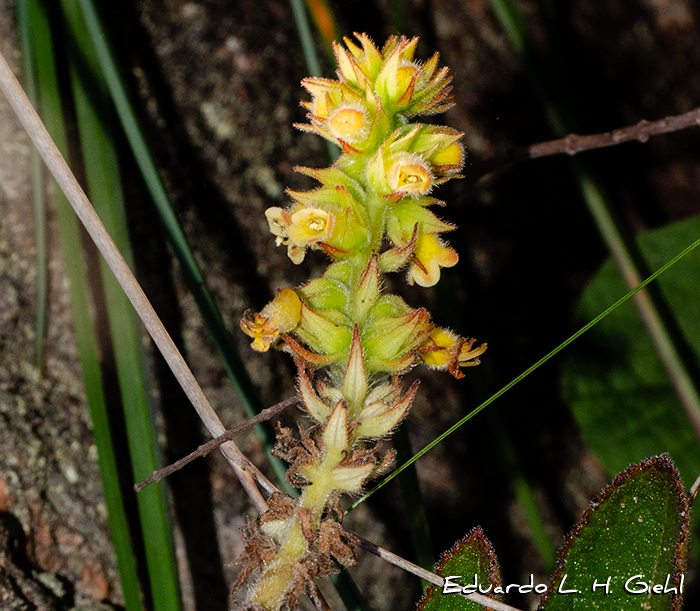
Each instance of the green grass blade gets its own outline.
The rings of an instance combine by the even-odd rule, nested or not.
[[[97,57],[104,78],[135,158],[168,235],[169,240],[181,265],[186,283],[192,293],[214,342],[222,358],[228,374],[242,402],[248,416],[254,416],[262,410],[263,406],[226,327],[168,198],[131,104],[94,4],[91,0],[79,0],[80,5]],[[268,455],[275,471],[285,490],[291,491],[284,477],[286,470],[281,460],[269,456],[269,451],[274,443],[274,435],[270,426],[256,425],[255,431],[268,451]]]
[[[34,219],[36,296],[35,337],[35,364],[41,373],[44,366],[44,343],[46,328],[47,306],[47,258],[46,213],[45,195],[43,181],[44,174],[42,161],[39,152],[32,146],[31,155],[31,177]],[[39,107],[39,98],[37,89],[36,74],[34,67],[34,52],[32,48],[29,9],[28,0],[19,0],[17,4],[17,17],[22,63],[22,71],[24,75],[24,86],[28,97],[35,108]]]
[[[145,379],[140,328],[130,303],[106,263],[101,259],[101,268],[110,327],[133,469],[134,481],[141,481],[162,466],[156,448],[156,442]],[[122,253],[129,260],[128,236],[123,221],[123,201],[119,184],[116,154],[104,131],[86,92],[73,71],[74,93],[87,179],[92,203]],[[154,609],[163,611],[180,608],[179,582],[164,487],[160,484],[137,495]]]
[[[70,284],[70,293],[77,344],[84,378],[85,390],[93,424],[93,435],[98,451],[98,460],[108,514],[108,520],[127,611],[139,611],[142,607],[133,551],[120,488],[116,463],[108,419],[97,349],[96,337],[92,326],[85,265],[81,245],[79,222],[68,202],[61,192],[57,190],[57,217],[66,270]],[[37,77],[43,118],[56,144],[63,154],[67,155],[67,144],[61,102],[58,91],[52,39],[44,4],[37,0],[18,0],[22,4],[26,4],[26,15],[30,21],[31,42],[37,69]]]
[[[473,410],[417,453],[408,461],[399,467],[349,507],[344,513],[348,513],[388,483],[431,449],[437,445],[488,406],[582,335],[610,313],[635,295],[665,271],[690,252],[700,245],[700,239],[698,239],[634,288],[555,348]]]
[[[307,72],[309,76],[323,76],[315,44],[304,6],[302,0],[290,0],[290,2],[295,22],[307,68]],[[330,162],[334,161],[339,155],[340,151],[339,147],[332,143],[326,140],[326,145]]]
[[[318,77],[322,76],[322,72],[315,44],[304,6],[302,0],[290,0],[290,2],[295,22],[307,68],[308,75]]]
[[[148,394],[140,325],[131,305],[105,261],[100,259],[106,304],[123,407],[134,480],[141,481],[161,466]],[[110,108],[104,106],[109,99],[102,83],[87,83],[78,71],[76,58],[71,58],[71,76],[86,176],[91,200],[99,216],[128,263],[134,267],[128,233],[116,148],[110,133],[111,126],[103,124],[102,117],[111,117]],[[164,486],[160,484],[137,495],[154,611],[175,611],[181,607],[178,573]],[[97,68],[91,42],[75,0],[63,0],[62,5],[71,31],[82,53],[82,61],[97,75]]]

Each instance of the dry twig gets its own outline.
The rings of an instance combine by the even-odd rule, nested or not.
[[[34,144],[134,307],[136,311],[208,430],[215,437],[224,433],[225,429],[183,358],[95,211],[14,75],[4,56],[0,52],[0,87]],[[242,453],[231,440],[221,446],[221,450],[233,468],[247,493],[259,511],[266,509],[267,504],[256,484],[256,479],[266,488],[275,488],[267,479]]]
[[[258,415],[245,421],[236,427],[227,430],[221,435],[201,445],[193,452],[164,468],[154,471],[152,475],[134,486],[134,491],[139,492],[150,484],[159,482],[198,458],[205,457],[212,451],[244,431],[264,421],[268,420],[278,413],[300,401],[300,397],[296,396],[278,403],[261,411]],[[269,493],[276,490],[268,490]]]
[[[581,135],[571,134],[561,139],[547,141],[524,147],[520,147],[507,151],[487,160],[476,162],[466,167],[463,173],[468,179],[475,180],[497,169],[513,163],[560,154],[566,154],[572,156],[584,151],[608,147],[631,141],[645,142],[652,136],[678,131],[695,126],[700,126],[700,107],[688,112],[651,122],[643,120],[634,125],[594,135]]]

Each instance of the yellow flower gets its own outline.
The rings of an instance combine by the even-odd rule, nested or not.
[[[429,192],[432,187],[434,179],[429,164],[424,161],[419,155],[408,153],[399,153],[390,160],[390,164],[387,175],[388,182],[393,192],[411,195],[423,195]]]
[[[288,246],[288,255],[296,265],[303,261],[306,247],[310,244],[316,243],[330,236],[333,224],[333,216],[322,209],[297,206],[291,212],[275,207],[267,209],[265,213],[270,230],[276,237],[277,246],[284,244]]]
[[[428,337],[418,350],[422,357],[424,364],[432,368],[440,370],[448,369],[453,376],[458,379],[464,377],[459,367],[468,367],[480,364],[479,356],[485,352],[488,344],[483,344],[473,350],[472,347],[476,340],[463,338],[444,328],[436,327],[430,333]]]
[[[318,208],[302,208],[291,215],[291,223],[288,229],[289,235],[289,239],[298,246],[303,247],[310,243],[315,242],[330,236],[330,230],[332,223],[331,216],[325,211]]]
[[[413,256],[413,260],[408,272],[408,281],[411,285],[415,283],[424,287],[434,286],[440,279],[440,267],[451,267],[457,264],[459,258],[457,252],[444,244],[434,234],[424,234],[418,236],[415,250]]]
[[[302,303],[295,291],[287,288],[279,291],[273,300],[265,306],[260,313],[252,313],[247,310],[240,324],[242,331],[254,340],[251,345],[254,350],[265,353],[277,339],[281,333],[287,333],[295,329],[300,322]]]

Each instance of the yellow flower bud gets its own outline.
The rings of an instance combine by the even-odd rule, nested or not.
[[[296,328],[300,321],[301,315],[301,301],[295,291],[287,288],[279,291],[273,300],[265,306],[260,313],[254,313],[246,312],[240,324],[242,331],[255,340],[250,344],[255,351],[266,352],[277,339],[281,333],[287,333]]]
[[[463,164],[463,160],[464,154],[461,146],[455,142],[443,149],[433,154],[430,158],[431,163],[435,166],[444,166],[461,168]]]
[[[306,108],[314,115],[321,118],[328,117],[333,108],[341,96],[341,84],[337,81],[329,79],[314,77],[303,79],[302,84],[312,96],[311,103],[305,103]]]
[[[368,133],[369,120],[367,112],[361,105],[355,106],[345,106],[337,109],[328,117],[328,131],[337,139],[352,143],[356,143],[363,140],[367,137]]]

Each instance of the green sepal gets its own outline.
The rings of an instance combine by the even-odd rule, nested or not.
[[[348,298],[346,285],[342,283],[324,276],[324,277],[313,280],[301,287],[297,292],[302,300],[311,308],[317,310],[330,309],[342,311],[346,310]]]
[[[443,553],[434,571],[442,577],[454,577],[449,581],[463,586],[476,585],[476,593],[494,597],[493,590],[502,585],[497,559],[492,546],[480,527],[476,527],[449,550]],[[468,600],[456,593],[443,594],[440,588],[430,585],[417,605],[417,611],[488,611],[488,607],[484,608],[477,603]],[[500,599],[500,595],[494,598]]]
[[[353,267],[348,261],[340,261],[332,264],[328,267],[322,277],[325,279],[335,280],[347,286],[350,284],[353,274]]]
[[[621,473],[584,515],[567,539],[551,585],[540,606],[541,611],[575,611],[593,609],[642,609],[646,611],[675,611],[680,608],[689,535],[689,510],[688,501],[679,476],[668,455],[646,459]],[[656,590],[641,592],[643,582]]]
[[[415,225],[419,224],[419,234],[436,234],[454,230],[456,226],[439,219],[436,215],[426,208],[410,200],[405,199],[400,203],[390,207],[387,215],[386,230],[388,236],[394,244],[403,246],[411,240]]]
[[[367,181],[375,192],[380,195],[386,195],[391,194],[392,190],[387,179],[385,165],[385,160],[384,149],[386,145],[382,145],[376,152],[368,162],[366,166],[366,173]]]
[[[322,168],[318,169],[303,167],[296,167],[295,171],[312,177],[323,184],[326,187],[333,189],[337,186],[343,186],[350,192],[353,197],[359,201],[363,201],[365,197],[365,193],[360,183],[355,180],[339,168],[337,163],[329,168]],[[293,192],[295,196],[298,192]],[[345,155],[340,157],[347,157]]]
[[[354,312],[356,320],[364,321],[369,311],[375,304],[378,298],[381,286],[379,271],[378,258],[375,253],[371,258],[367,267],[363,272],[360,278],[354,297]]]
[[[387,317],[394,317],[401,316],[413,310],[400,296],[392,294],[386,294],[379,297],[374,305],[370,310],[370,316],[374,318]]]
[[[346,320],[341,313],[335,310],[323,310],[323,315],[303,304],[301,312],[301,320],[299,325],[295,330],[294,334],[303,340],[314,352],[324,355],[333,355],[349,351],[352,335],[351,328],[342,324]]]
[[[340,185],[335,187],[336,197],[337,204],[344,210],[350,209],[357,220],[363,227],[363,230],[366,234],[366,228],[368,220],[367,212],[362,203],[355,198],[346,187]]]
[[[363,351],[358,328],[358,325],[354,325],[352,344],[346,367],[342,388],[342,392],[353,417],[363,405],[366,396],[368,391],[368,382],[365,368]]]
[[[417,348],[430,331],[429,314],[425,309],[418,309],[397,317],[381,317],[374,320],[363,329],[363,344],[366,358],[370,363],[375,359],[391,362],[402,358],[412,351]]]
[[[369,238],[365,224],[353,214],[352,207],[348,207],[343,210],[338,211],[335,218],[331,237],[323,242],[333,247],[349,253],[355,252],[363,249],[367,247]]]

